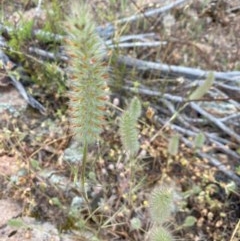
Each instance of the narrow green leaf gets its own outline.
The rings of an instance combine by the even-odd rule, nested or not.
[[[49,200],[50,204],[60,207],[62,207],[62,205],[59,199],[60,198],[54,197],[51,199],[50,198],[50,202]]]
[[[194,144],[195,148],[199,149],[200,147],[201,149],[204,144],[205,140],[205,135],[201,132],[197,134],[194,140]]]
[[[194,226],[195,222],[196,224],[197,219],[193,216],[190,216],[186,217],[186,218],[182,226],[185,227],[190,227]]]
[[[214,82],[215,78],[215,77],[213,72],[209,72],[207,77],[203,84],[196,89],[189,97],[189,100],[194,100],[199,99],[205,94],[206,94],[209,89],[210,89]]]
[[[9,220],[8,220],[7,224],[12,227],[16,228],[20,228],[26,226],[26,224],[22,221],[24,220],[18,219],[11,219]]]
[[[175,156],[173,155],[177,155],[179,147],[179,136],[177,135],[173,135],[175,136],[172,136],[169,142],[168,147],[168,152],[169,154]]]
[[[40,170],[41,169],[38,161],[34,159],[31,159],[30,161],[32,168],[36,170]]]

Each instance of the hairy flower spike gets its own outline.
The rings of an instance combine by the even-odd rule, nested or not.
[[[129,107],[129,111],[136,120],[140,117],[142,109],[140,100],[136,97],[134,97],[131,102]]]
[[[106,100],[106,85],[107,67],[102,64],[102,60],[104,55],[104,51],[102,42],[95,30],[96,29],[86,4],[80,4],[75,1],[72,3],[71,14],[66,20],[65,29],[69,36],[65,41],[65,48],[67,53],[70,58],[69,63],[69,86],[70,90],[68,94],[70,100],[69,103],[72,125],[74,134],[84,143],[89,144],[96,141],[101,131],[101,127],[103,123],[105,109],[104,108]]]
[[[168,229],[162,226],[155,226],[157,227],[153,227],[150,231],[149,229],[149,240],[152,241],[174,241],[174,239],[172,235]]]
[[[136,123],[134,118],[132,118],[131,114],[128,112],[124,112],[121,118],[120,126],[120,130],[121,138],[124,149],[130,153],[130,155],[134,155],[138,151],[139,147],[138,138],[138,133],[136,127],[135,128]]]
[[[149,209],[151,217],[153,221],[159,224],[161,224],[167,221],[168,221],[169,218],[171,214],[171,212],[173,208],[173,192],[171,188],[166,186],[162,186],[154,189],[151,194],[149,202]]]
[[[136,125],[137,125],[137,121],[140,116],[141,112],[141,104],[139,100],[135,97],[131,102],[128,108],[122,115],[120,123],[120,130],[121,140],[124,148],[131,156],[135,155],[138,151],[139,150],[138,133]]]

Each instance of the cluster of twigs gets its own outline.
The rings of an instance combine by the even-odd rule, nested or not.
[[[156,101],[152,106],[156,113],[154,120],[163,126],[167,123],[170,128],[176,132],[180,133],[181,139],[189,148],[194,148],[193,143],[188,139],[192,139],[200,133],[204,133],[206,140],[206,144],[208,148],[197,150],[197,154],[201,157],[208,160],[210,164],[214,165],[216,167],[231,179],[240,184],[240,177],[230,170],[218,159],[218,155],[214,155],[217,153],[225,154],[228,160],[235,160],[235,163],[240,161],[240,156],[236,150],[239,146],[240,142],[240,105],[238,101],[233,99],[223,91],[218,89],[218,85],[214,84],[213,88],[208,92],[211,99],[199,100],[188,102],[187,98],[177,95],[175,95],[165,90],[165,93],[149,89],[147,86],[142,85],[138,88],[127,86],[122,87],[126,90],[143,96],[154,97]],[[178,110],[179,106],[183,106],[187,102],[189,107],[187,108],[177,115],[175,123],[168,123],[168,121]],[[188,87],[190,88],[193,80],[184,80],[188,83]],[[228,112],[223,109],[228,106],[233,109]],[[217,109],[219,113],[211,113],[211,108],[213,111]],[[215,98],[216,94],[221,97]],[[233,164],[229,162],[226,165]]]
[[[181,139],[187,146],[192,147],[193,144],[189,141],[189,137],[195,137],[198,133],[203,132],[206,138],[206,145],[210,148],[205,148],[197,150],[197,154],[201,157],[208,160],[210,164],[215,166],[231,179],[240,185],[240,178],[233,170],[234,166],[230,169],[225,165],[235,165],[240,162],[240,155],[237,151],[240,145],[240,105],[239,101],[240,85],[240,71],[218,72],[214,71],[215,81],[212,87],[207,94],[207,98],[201,100],[189,101],[187,97],[181,93],[175,94],[172,88],[166,88],[164,92],[159,91],[142,84],[136,89],[132,84],[126,81],[122,88],[128,91],[135,92],[143,96],[154,97],[155,101],[152,106],[155,110],[155,120],[162,125],[165,125],[169,118],[177,112],[180,106],[188,103],[187,107],[179,113],[175,121],[169,124],[170,128],[181,134]],[[137,59],[125,56],[118,56],[117,60],[118,64],[124,65],[130,68],[134,68],[140,72],[145,72],[153,74],[159,78],[163,82],[168,78],[173,78],[177,86],[181,86],[185,93],[200,85],[207,75],[209,71],[181,66],[176,66]],[[154,38],[154,33],[121,36],[116,45],[112,38],[115,30],[114,24],[109,24],[97,28],[97,31],[102,38],[106,48],[114,49],[115,47],[119,48],[138,47],[153,47],[166,44],[166,42],[150,40]],[[138,20],[147,16],[151,16],[155,14],[163,14],[175,7],[188,1],[180,0],[166,6],[143,13],[135,15],[125,19],[121,19],[117,21],[115,26]],[[33,47],[28,48],[29,53],[39,57],[42,60],[46,59],[54,61],[61,61],[66,62],[69,57],[62,52],[57,54]],[[45,108],[26,92],[22,84],[12,75],[10,77],[11,82],[19,91],[29,104],[44,113]],[[44,32],[41,30],[33,30],[33,36],[42,35],[47,36],[55,41],[61,42],[64,36]],[[1,51],[0,58],[4,67],[10,61],[3,51]],[[219,159],[218,153],[224,154],[228,160],[236,161],[231,163],[222,163]],[[0,31],[9,33],[13,30],[0,24]],[[0,44],[2,49],[8,48],[7,42],[1,37]],[[177,80],[181,77],[181,83]],[[164,108],[159,108],[159,106],[164,106]]]

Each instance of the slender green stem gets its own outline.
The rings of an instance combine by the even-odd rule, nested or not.
[[[82,166],[81,171],[82,169],[81,174],[81,182],[83,197],[85,199],[86,203],[88,203],[87,192],[86,194],[85,185],[85,181],[86,165],[87,159],[88,145],[86,141],[84,144],[83,151]]]
[[[134,193],[133,192],[134,183],[135,171],[135,160],[133,155],[130,155],[129,161],[130,165],[130,177],[129,192],[129,201],[131,204],[132,206],[132,198]]]

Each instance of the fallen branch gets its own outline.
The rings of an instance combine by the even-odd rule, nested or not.
[[[61,54],[55,54],[48,51],[43,50],[38,48],[29,47],[28,51],[31,53],[41,57],[45,59],[51,60],[54,61],[58,61],[60,60],[66,62],[68,61],[68,57]]]
[[[139,42],[125,43],[121,43],[113,44],[106,46],[109,48],[126,48],[143,47],[157,47],[162,46],[167,44],[167,42],[163,41],[151,41],[153,42],[149,41],[151,42]]]
[[[240,162],[240,157],[236,152],[231,150],[232,149],[228,149],[229,144],[230,146],[230,141],[217,137],[211,133],[207,133],[205,130],[204,134],[208,139],[208,145],[210,146],[214,146],[214,149],[220,149],[222,153],[224,153],[232,157],[238,161]],[[195,138],[200,132],[204,132],[199,129],[196,129],[193,131],[189,129],[187,129],[175,124],[170,124],[170,128],[188,137]],[[165,121],[160,118],[159,116],[155,116],[155,122],[157,122],[164,126],[165,122]],[[223,142],[224,142],[224,144],[220,143]]]
[[[208,154],[200,152],[195,153],[200,157],[207,160],[210,164],[214,166],[219,170],[225,174],[228,178],[236,182],[237,185],[240,185],[240,177],[234,173],[234,172],[230,170],[223,164],[215,158],[211,156]],[[192,143],[188,140],[185,138],[183,137],[181,138],[188,147],[193,148],[193,147]]]
[[[147,61],[145,61],[130,57],[126,56],[119,56],[117,60],[118,63],[126,65],[127,67],[136,68],[137,70],[144,71],[152,72],[157,75],[161,77],[162,76],[166,76],[183,77],[191,79],[191,80],[202,79],[206,78],[208,75],[209,71],[187,67],[171,65],[164,64]],[[235,77],[239,77],[240,76],[240,72],[220,72],[212,71],[214,74],[216,80],[230,81],[235,83],[236,87],[240,82],[240,78],[238,79],[233,78]]]
[[[199,106],[195,103],[194,102],[190,102],[191,107],[196,110],[196,111],[202,115],[216,126],[220,128],[220,129],[231,137],[235,138],[238,143],[240,143],[240,136],[229,128],[223,123],[218,119],[204,110]]]
[[[115,24],[119,24],[130,23],[134,21],[136,21],[142,18],[148,17],[152,16],[169,12],[171,9],[176,7],[190,0],[178,0],[174,2],[169,4],[169,5],[159,8],[158,8],[144,12],[144,13],[137,14],[126,18],[121,19],[116,21]]]
[[[210,114],[203,109],[197,104],[194,102],[189,102],[191,107],[205,118],[211,122],[216,126],[231,137],[234,137],[239,144],[240,142],[240,136],[233,131],[229,128],[219,119]],[[171,94],[163,94],[159,92],[147,90],[148,89],[138,89],[137,92],[143,94],[147,94],[152,96],[156,96],[168,99],[174,101],[180,102],[184,102],[184,100],[182,97],[170,95]],[[135,89],[128,87],[126,88],[129,90],[135,91],[133,90]]]
[[[199,113],[203,116],[199,118],[203,121],[204,119],[204,125],[208,126],[208,130],[205,131],[194,126],[195,122],[189,122],[187,118],[185,121],[185,116],[187,116],[184,109],[176,118],[177,123],[178,121],[178,125],[170,123],[169,126],[174,129],[181,133],[190,137],[194,137],[202,131],[208,139],[210,145],[215,146],[215,149],[217,149],[229,156],[239,161],[240,155],[235,151],[228,148],[234,145],[229,139],[223,138],[215,133],[215,130],[211,131],[210,127],[216,127],[222,131],[221,136],[223,132],[232,137],[236,137],[236,140],[238,143],[239,135],[232,130],[233,127],[239,128],[239,121],[231,122],[231,129],[226,121],[229,118],[225,118],[211,115],[200,107],[201,102],[189,102],[190,103],[188,106],[193,109],[187,111],[194,113]],[[154,108],[158,110],[157,113],[158,122],[159,122],[163,125],[165,125],[167,121],[177,110],[175,106],[181,104],[182,106],[185,102],[185,99],[180,96],[173,95],[168,93],[163,93],[156,91],[149,90],[146,86],[140,85],[139,89],[127,86],[123,86],[123,89],[142,95],[147,95],[154,98],[159,97],[158,102],[162,102],[160,104],[161,108],[155,106]],[[221,109],[219,104],[216,104],[216,107],[221,114]],[[158,118],[159,114],[165,116],[165,119]],[[232,118],[238,116],[234,112]],[[210,105],[208,101],[205,106]],[[215,91],[214,87],[211,91]],[[214,99],[213,101],[210,103],[214,103]],[[235,144],[236,147],[239,144]],[[168,110],[168,112],[165,111]]]
[[[210,164],[214,166],[219,170],[222,172],[232,180],[236,182],[239,186],[240,184],[240,177],[230,170],[223,164],[211,155],[203,152],[204,151],[198,150],[196,150],[196,155],[197,155],[202,158],[207,160]],[[189,137],[191,136],[192,137],[196,136],[197,133],[194,132],[183,128],[173,124],[170,124],[170,128],[179,132],[183,134],[180,138],[189,148],[193,149],[194,147],[193,143],[183,136],[184,135]],[[235,153],[230,150],[223,148],[224,150],[223,149],[224,152],[227,151],[227,154],[232,155],[238,160],[239,160],[239,156]],[[160,118],[157,116],[155,116],[154,120],[158,122],[162,125],[164,125],[165,122]],[[205,134],[209,137],[209,136],[206,132]],[[220,145],[220,147],[225,147],[221,145]]]
[[[0,50],[0,61],[2,62],[3,68],[8,74],[8,78],[10,79],[10,83],[17,89],[20,94],[25,100],[28,104],[34,108],[38,109],[42,114],[46,114],[46,110],[43,105],[42,105],[35,99],[29,94],[26,91],[24,87],[19,80],[18,81],[14,75],[14,72],[11,72],[11,70],[8,70],[7,64],[8,66],[10,62],[12,66],[15,66],[13,62],[12,64],[10,60],[8,57],[4,52]]]

